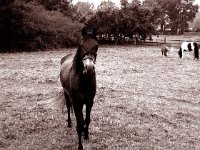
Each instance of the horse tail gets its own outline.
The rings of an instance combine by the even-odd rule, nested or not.
[[[65,93],[63,89],[59,91],[58,90],[57,94],[56,94],[54,99],[52,99],[50,103],[51,103],[51,108],[53,109],[60,110],[63,115],[66,109],[67,102],[68,102],[68,106],[70,107],[72,115],[74,113],[74,109],[72,103],[71,104],[70,99],[66,99],[65,94],[63,93]],[[68,100],[70,101],[67,101]]]
[[[194,59],[199,59],[199,51],[198,44],[194,42],[193,44],[194,46]]]
[[[182,55],[183,51],[182,53],[182,48],[180,46],[180,51],[179,49],[178,53],[180,57],[181,59],[182,57],[183,53]]]
[[[57,110],[62,112],[63,113],[64,113],[65,103],[65,99],[63,95],[63,90],[57,89],[59,90],[55,90],[54,95],[53,97],[48,98],[48,100],[46,101],[41,101],[40,104],[44,106],[46,108],[53,110]]]

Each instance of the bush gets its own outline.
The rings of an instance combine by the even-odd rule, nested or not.
[[[1,52],[7,51],[11,51],[15,50],[20,51],[24,50],[29,51],[33,51],[41,49],[60,48],[73,46],[77,45],[80,38],[80,31],[82,26],[83,25],[77,22],[73,22],[71,18],[66,17],[58,11],[46,11],[44,7],[36,5],[33,3],[25,3],[18,0],[12,4],[6,7],[0,8],[0,39],[1,39],[0,46]]]

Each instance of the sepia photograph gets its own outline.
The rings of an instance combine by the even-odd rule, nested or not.
[[[200,0],[0,0],[0,7],[0,142],[0,150],[137,150],[200,150],[200,62],[199,58],[200,46]]]

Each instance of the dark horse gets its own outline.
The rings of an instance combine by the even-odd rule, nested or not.
[[[194,51],[194,60],[198,60],[199,58],[199,48],[197,43],[195,42],[183,42],[181,45],[180,49],[178,53],[181,59],[182,58],[183,58],[184,55],[183,54],[184,51]]]
[[[89,138],[88,134],[89,134],[88,130],[90,122],[90,115],[93,104],[93,100],[95,96],[96,92],[96,77],[94,65],[95,65],[96,58],[97,54],[98,46],[96,35],[96,31],[94,28],[91,33],[87,32],[86,28],[82,28],[82,36],[83,38],[80,43],[77,50],[75,55],[72,61],[69,60],[67,55],[61,59],[61,65],[60,78],[62,86],[64,90],[64,95],[66,100],[66,104],[68,111],[68,127],[71,127],[70,108],[72,106],[74,110],[76,118],[77,125],[78,143],[79,141],[78,149],[83,149],[82,140],[81,135],[82,137],[82,133],[84,133],[84,140],[88,140]],[[84,121],[84,119],[82,109],[83,111],[83,107],[84,103],[86,106],[86,116]]]

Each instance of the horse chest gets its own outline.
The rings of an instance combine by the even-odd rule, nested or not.
[[[71,80],[71,96],[74,97],[73,99],[83,100],[84,102],[85,104],[86,102],[84,101],[90,100],[92,100],[94,97],[96,93],[96,79],[97,78],[93,77],[88,78],[77,76],[75,79]]]

